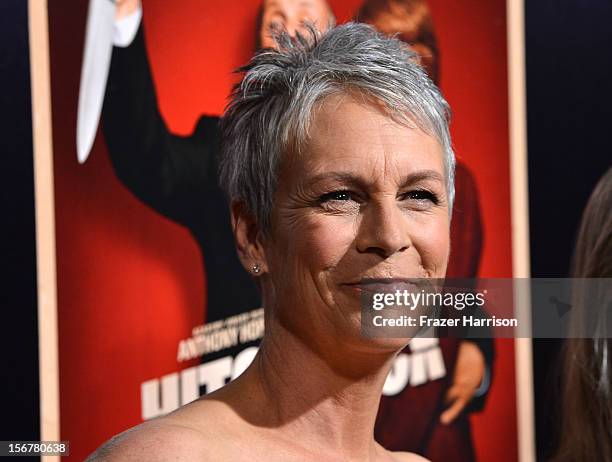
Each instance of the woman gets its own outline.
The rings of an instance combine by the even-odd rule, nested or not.
[[[449,228],[453,189],[454,158],[448,128],[448,105],[417,63],[413,52],[396,40],[379,35],[369,25],[349,24],[332,29],[318,38],[314,29],[296,39],[282,33],[277,37],[278,49],[262,51],[242,70],[247,73],[235,91],[222,123],[222,149],[221,182],[231,198],[231,212],[238,257],[258,283],[265,309],[265,335],[255,360],[239,378],[216,391],[166,416],[145,423],[110,440],[90,460],[282,460],[324,460],[415,461],[424,459],[412,454],[388,452],[374,441],[373,430],[382,387],[395,355],[409,342],[405,339],[367,339],[360,336],[360,294],[365,290],[392,288],[397,278],[444,277],[449,253]]]
[[[573,338],[567,340],[564,355],[564,366],[562,430],[559,449],[555,461],[592,461],[612,462],[612,343],[611,339],[612,290],[608,281],[590,279],[588,291],[582,290],[581,284],[584,280],[580,279],[577,284],[571,323]],[[612,278],[612,168],[610,168],[597,185],[590,198],[583,215],[574,256],[574,278]]]

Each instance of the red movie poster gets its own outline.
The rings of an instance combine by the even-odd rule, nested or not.
[[[261,306],[247,297],[238,301],[250,309],[228,308],[227,315],[218,317],[211,304],[222,304],[224,291],[235,292],[239,282],[223,274],[223,257],[215,253],[228,242],[222,226],[210,218],[209,198],[192,197],[189,212],[169,205],[156,196],[155,174],[150,159],[132,161],[113,152],[115,142],[106,136],[115,119],[105,113],[87,161],[77,161],[76,133],[78,100],[88,5],[49,0],[49,26],[52,94],[57,254],[61,439],[70,441],[70,460],[82,460],[108,438],[144,420],[161,415],[223,385],[243,371],[252,358],[263,329]],[[462,172],[457,178],[457,192],[468,191],[455,226],[468,230],[453,234],[451,264],[456,276],[513,277],[511,226],[506,2],[502,0],[453,2],[428,0],[439,52],[437,67],[438,82],[451,107],[453,144]],[[201,129],[206,140],[208,116],[221,116],[237,76],[231,72],[248,60],[255,50],[261,0],[164,2],[160,0],[144,0],[140,36],[149,62],[159,111],[170,133],[186,137]],[[511,339],[496,339],[489,367],[494,372],[481,410],[462,415],[456,445],[444,434],[450,430],[441,424],[431,431],[453,451],[472,445],[477,460],[517,461],[518,456],[514,345]],[[377,434],[384,441],[400,446],[410,429],[393,409],[401,409],[406,421],[421,418],[428,411],[417,406],[431,384],[441,387],[452,382],[453,364],[435,366],[434,355],[423,352],[447,348],[437,343],[410,347],[402,356],[413,367],[396,370],[386,389]],[[356,17],[361,0],[329,0],[338,25]],[[121,85],[121,76],[114,75],[113,61],[109,85]],[[457,356],[457,344],[453,353],[443,353],[444,362]],[[416,376],[419,361],[424,364],[421,379]],[[143,88],[134,83],[134,93]],[[113,105],[105,102],[105,112]]]

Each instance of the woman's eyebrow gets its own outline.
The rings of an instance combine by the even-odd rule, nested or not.
[[[423,181],[429,180],[438,182],[445,183],[445,179],[438,171],[434,170],[422,170],[420,171],[413,172],[406,176],[402,182],[402,186],[406,186]]]
[[[348,184],[354,184],[360,186],[365,186],[368,182],[368,180],[349,172],[325,172],[327,173],[322,173],[308,179],[306,183],[309,187],[323,181],[333,181]],[[416,183],[429,180],[444,183],[445,181],[444,177],[436,170],[420,170],[406,175],[401,182],[402,187]]]
[[[348,172],[326,172],[314,176],[310,178],[306,181],[306,186],[313,186],[320,182],[327,181],[339,183],[348,184],[354,185],[362,187],[367,183],[364,179],[352,173]]]

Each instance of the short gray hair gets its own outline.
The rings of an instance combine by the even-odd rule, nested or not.
[[[221,140],[220,183],[232,200],[242,201],[257,220],[261,230],[265,233],[269,227],[280,160],[289,152],[298,153],[307,143],[313,110],[323,99],[334,94],[356,92],[381,103],[392,118],[411,127],[415,126],[436,138],[443,149],[450,211],[454,197],[454,179],[455,157],[452,149],[449,130],[450,112],[447,102],[419,65],[416,53],[397,39],[384,36],[366,24],[348,23],[320,34],[310,25],[305,34],[291,37],[284,31],[276,36],[278,50],[265,49],[256,54],[248,64],[237,71],[246,73],[234,90],[221,123]]]

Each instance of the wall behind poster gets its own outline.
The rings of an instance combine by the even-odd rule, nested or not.
[[[61,437],[71,441],[71,460],[81,459],[108,437],[141,421],[140,383],[197,363],[176,363],[178,341],[190,336],[192,328],[204,320],[204,273],[197,247],[188,232],[142,205],[117,180],[111,168],[103,137],[99,134],[89,161],[81,166],[76,162],[75,133],[78,89],[86,13],[86,6],[49,0],[56,191],[61,403]],[[454,111],[453,133],[456,152],[472,171],[480,188],[485,238],[480,275],[486,277],[511,277],[511,254],[507,104],[505,1],[468,1],[457,3],[432,0],[431,5],[441,48],[441,85]],[[248,59],[253,49],[258,0],[231,2],[181,1],[180,6],[159,0],[145,1],[146,36],[161,109],[172,132],[188,135],[202,113],[221,114],[235,76],[229,72]],[[473,416],[476,449],[481,460],[517,460],[513,342],[497,341],[496,376],[484,414]],[[340,23],[350,18],[359,4],[358,0],[330,1]]]

